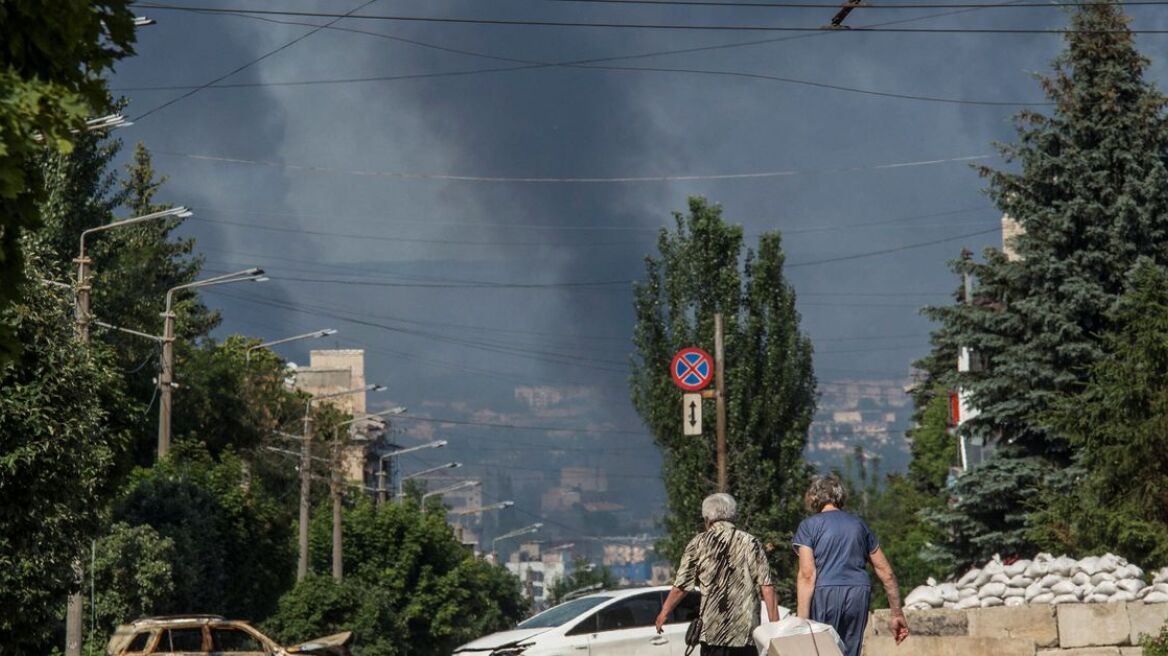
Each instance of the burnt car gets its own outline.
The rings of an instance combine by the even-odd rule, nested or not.
[[[293,646],[281,646],[244,621],[233,621],[217,615],[183,615],[144,618],[119,626],[107,644],[106,656],[193,656],[204,655],[227,656],[290,656],[299,654],[322,656],[352,656],[349,647],[352,640],[352,632],[345,632],[309,641]]]

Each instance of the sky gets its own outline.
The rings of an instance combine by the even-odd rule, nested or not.
[[[413,415],[514,427],[399,421],[402,444],[449,438],[447,453],[403,458],[407,470],[461,458],[471,475],[538,484],[569,464],[606,465],[610,483],[641,503],[661,503],[660,458],[628,402],[627,371],[633,315],[629,280],[640,278],[659,229],[696,194],[721,204],[726,220],[743,225],[750,242],[765,230],[780,230],[804,328],[815,343],[818,379],[904,378],[912,360],[926,353],[929,324],[917,311],[922,304],[947,302],[956,282],[945,263],[966,247],[978,252],[999,242],[999,218],[973,165],[1002,166],[992,142],[1013,139],[1012,116],[1024,108],[1046,111],[1036,75],[1048,71],[1063,42],[1057,34],[1028,34],[637,29],[206,13],[145,7],[136,10],[158,23],[140,30],[136,56],[121,62],[110,83],[135,124],[117,134],[128,143],[144,141],[168,180],[160,199],[194,209],[184,234],[195,237],[209,273],[262,266],[272,278],[266,285],[224,286],[204,298],[224,313],[220,335],[238,332],[269,340],[329,326],[340,331],[334,338],[279,347],[282,356],[306,364],[308,348],[364,348],[368,379],[389,386],[370,406],[407,405]],[[502,21],[820,27],[835,13],[831,8],[647,5],[551,0],[283,0],[188,0],[183,6]],[[1062,28],[1067,15],[1055,6],[971,10],[948,7],[854,11],[846,24],[860,26],[900,21],[896,28]],[[1153,61],[1148,75],[1164,89],[1163,35],[1139,35],[1136,43]],[[1135,28],[1166,28],[1163,7],[1131,7]],[[529,426],[584,429],[550,432]]]

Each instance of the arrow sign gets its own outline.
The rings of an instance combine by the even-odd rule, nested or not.
[[[688,436],[700,436],[702,433],[702,398],[700,394],[696,393],[683,394],[683,435]]]

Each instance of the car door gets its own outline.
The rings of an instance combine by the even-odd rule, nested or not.
[[[674,640],[669,636],[656,634],[655,619],[662,606],[663,599],[660,590],[640,594],[623,599],[601,609],[596,614],[596,631],[589,636],[589,656],[672,656],[670,643]]]
[[[211,655],[216,656],[269,656],[270,652],[258,637],[236,626],[212,626],[210,630],[211,638]]]
[[[685,635],[692,621],[697,618],[700,612],[700,592],[691,589],[682,599],[667,618],[663,635],[668,638],[672,656],[685,656],[686,650]]]

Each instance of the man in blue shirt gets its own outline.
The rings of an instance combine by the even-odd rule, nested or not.
[[[814,514],[804,520],[797,529],[793,542],[799,557],[799,570],[797,580],[797,613],[799,617],[829,624],[835,628],[847,649],[845,656],[860,656],[870,597],[870,584],[866,567],[870,562],[885,588],[892,612],[891,631],[898,645],[908,636],[908,627],[901,606],[898,584],[894,573],[881,549],[876,537],[862,519],[842,509],[846,498],[844,487],[836,477],[819,477],[813,481],[805,497],[807,510]]]

